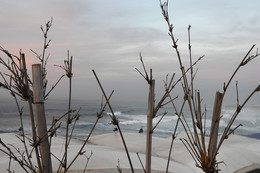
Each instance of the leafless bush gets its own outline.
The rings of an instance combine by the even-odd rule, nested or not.
[[[164,2],[160,2],[162,13],[168,27],[168,33],[170,37],[172,42],[172,46],[176,53],[179,63],[180,70],[182,75],[181,77],[182,85],[184,96],[183,102],[181,107],[178,112],[173,102],[173,107],[175,111],[179,118],[177,123],[180,121],[187,135],[187,139],[181,139],[181,140],[194,160],[197,167],[201,168],[204,172],[211,173],[219,172],[218,165],[220,162],[216,162],[216,157],[225,139],[227,139],[229,135],[241,125],[239,125],[231,131],[231,126],[233,125],[236,118],[241,110],[248,101],[256,92],[260,90],[260,85],[258,85],[246,99],[240,105],[237,98],[237,108],[225,129],[219,141],[217,140],[218,136],[218,128],[220,119],[222,118],[221,113],[222,103],[226,92],[231,82],[234,78],[239,69],[247,64],[260,55],[257,48],[256,53],[252,54],[252,51],[255,45],[252,46],[233,73],[227,83],[224,83],[223,92],[217,92],[216,95],[212,118],[211,129],[209,138],[209,142],[207,143],[205,138],[206,134],[206,108],[203,112],[202,105],[202,100],[200,96],[200,91],[194,89],[194,80],[196,74],[193,69],[193,65],[190,36],[190,30],[191,26],[188,27],[188,34],[189,46],[188,44],[190,59],[190,66],[187,68],[190,72],[189,76],[182,62],[182,59],[180,55],[178,45],[177,43],[178,39],[176,39],[173,32],[174,30],[173,24],[171,24],[170,19],[168,12],[168,1]],[[189,109],[189,114],[192,120],[192,127],[190,127],[186,121],[185,116],[183,110],[184,105],[187,105]],[[173,140],[175,139],[175,133],[174,131]],[[238,89],[237,91],[237,97],[238,99]],[[202,59],[200,57],[198,60]]]
[[[85,155],[84,147],[86,146],[88,140],[102,115],[107,104],[113,93],[111,93],[104,105],[102,102],[99,112],[97,112],[97,119],[88,136],[84,141],[82,146],[78,152],[76,153],[71,162],[67,161],[69,146],[76,123],[80,117],[79,113],[80,109],[78,111],[71,109],[71,105],[72,75],[73,77],[72,68],[72,56],[70,56],[68,51],[68,56],[67,60],[64,60],[64,65],[56,65],[65,71],[65,75],[61,76],[53,86],[47,92],[47,86],[48,82],[47,78],[47,64],[50,54],[46,57],[46,51],[49,46],[51,40],[48,40],[48,33],[52,25],[52,19],[46,23],[45,27],[41,27],[44,37],[43,51],[41,55],[32,50],[36,57],[40,61],[41,67],[43,86],[43,95],[45,100],[58,84],[62,78],[66,75],[69,79],[68,106],[67,112],[62,115],[53,118],[52,125],[44,135],[40,137],[36,128],[34,117],[34,111],[33,106],[35,103],[33,92],[32,90],[33,82],[28,75],[26,66],[25,55],[21,52],[19,57],[10,53],[4,48],[0,47],[0,51],[6,55],[6,59],[1,57],[0,58],[0,64],[7,69],[7,73],[0,73],[3,82],[0,82],[0,87],[10,91],[10,93],[14,98],[19,114],[21,127],[20,130],[20,136],[16,136],[23,144],[24,148],[22,149],[12,146],[10,147],[1,140],[0,143],[6,150],[0,149],[5,154],[10,157],[8,172],[13,172],[10,168],[12,161],[17,162],[25,172],[52,172],[52,169],[46,171],[45,167],[50,167],[43,163],[43,154],[39,152],[39,147],[43,142],[47,141],[51,147],[51,142],[57,131],[62,125],[62,120],[66,118],[66,128],[64,152],[63,156],[60,158],[51,153],[54,159],[57,159],[60,165],[57,172],[67,172],[79,156],[83,155],[87,157],[87,161],[84,169],[86,169],[89,160],[93,153],[89,156]],[[24,133],[23,122],[23,109],[20,105],[17,97],[19,97],[23,100],[28,102],[30,112],[32,133],[32,138]],[[36,153],[37,165],[33,165],[32,156],[33,151]],[[18,152],[18,155],[14,154],[14,150]],[[37,126],[41,126],[41,124],[37,124]],[[28,147],[29,143],[32,147]]]

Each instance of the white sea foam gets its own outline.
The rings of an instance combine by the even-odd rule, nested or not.
[[[147,121],[146,108],[136,106],[134,107],[124,105],[122,106],[117,106],[114,113],[120,123],[119,124],[124,132],[134,132],[138,133],[140,127],[143,127],[146,132],[146,123]],[[236,130],[236,134],[245,134],[260,133],[260,108],[258,107],[256,108],[246,107],[238,116],[234,123],[233,128],[240,124],[244,125]],[[80,118],[75,127],[76,135],[81,136],[86,135],[90,130],[93,126],[96,119],[96,112],[100,109],[98,104],[88,104],[83,106],[80,112]],[[17,131],[20,126],[18,113],[14,111],[16,107],[13,105],[7,105],[10,109],[4,109],[5,105],[1,104],[0,106],[0,118],[2,118],[0,122],[0,132],[8,132],[11,130]],[[167,108],[168,114],[164,116],[160,123],[156,129],[156,135],[160,136],[164,136],[169,135],[173,132],[178,118],[174,113],[174,111],[169,108]],[[94,132],[97,134],[112,132],[114,128],[114,124],[111,124],[110,112],[104,113],[102,118],[100,119]],[[46,105],[47,110],[47,123],[50,127],[51,123],[52,117],[53,116],[57,117],[65,113],[67,108],[63,108],[64,105],[57,103],[58,104],[53,103],[53,104]],[[235,111],[235,107],[223,107],[221,115],[224,117],[220,121],[220,133],[221,133],[230,120]],[[30,120],[28,115],[28,111],[25,107],[23,114],[23,118],[26,130],[30,132]],[[208,110],[206,122],[206,131],[209,132],[211,124],[211,118],[212,112]],[[192,129],[192,121],[188,111],[184,112],[185,118],[188,124]],[[153,126],[160,120],[161,116],[159,116],[153,119]],[[178,131],[183,132],[184,130],[180,122],[178,127]],[[64,126],[66,121],[65,117],[62,124]],[[63,126],[60,130],[62,134],[64,130]]]

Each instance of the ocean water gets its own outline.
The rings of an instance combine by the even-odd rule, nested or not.
[[[138,133],[141,126],[146,134],[146,120],[147,116],[146,114],[147,110],[146,105],[139,105],[120,103],[112,103],[114,113],[119,121],[122,132]],[[80,109],[79,113],[80,117],[75,126],[73,136],[77,138],[87,137],[96,120],[97,113],[100,109],[100,101],[92,101],[74,100],[72,103],[72,109],[76,110],[76,112]],[[246,106],[238,116],[233,126],[233,128],[240,124],[244,125],[236,129],[235,133],[241,135],[258,138],[260,137],[260,106]],[[19,132],[20,124],[20,118],[14,100],[0,100],[0,133]],[[159,114],[165,111],[168,112],[154,131],[154,136],[161,137],[168,137],[172,135],[177,121],[177,117],[171,107],[163,107]],[[68,104],[66,100],[47,100],[45,104],[47,124],[50,128],[53,117],[57,118],[66,113]],[[94,135],[113,132],[115,127],[111,123],[111,119],[109,115],[111,112],[107,106],[102,116],[93,132]],[[220,122],[220,127],[219,134],[221,134],[235,111],[235,106],[223,106],[222,113],[223,117]],[[26,134],[31,132],[30,123],[30,119],[28,111],[28,107],[26,102],[20,101],[20,105],[23,109],[22,118]],[[206,128],[207,135],[210,130],[212,109],[208,108],[207,107]],[[60,135],[64,135],[66,130],[66,117],[61,120],[61,126],[57,132]],[[188,110],[184,110],[184,115],[192,130],[192,125]],[[185,131],[180,123],[177,129],[177,133],[182,133]],[[160,116],[153,120],[154,126],[160,118]]]

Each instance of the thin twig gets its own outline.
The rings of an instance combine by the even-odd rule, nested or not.
[[[102,118],[102,113],[103,113],[105,108],[108,103],[108,102],[112,96],[114,92],[115,91],[112,91],[108,98],[108,100],[106,100],[106,102],[100,110],[99,114],[98,112],[97,114],[97,118],[90,132],[89,133],[88,137],[84,140],[84,142],[82,146],[77,154],[71,162],[67,168],[67,170],[68,170],[79,156],[80,155],[83,153],[83,150],[94,130],[100,118]]]
[[[46,95],[45,93],[44,99],[46,100],[49,95],[55,88],[61,80],[65,75],[62,75],[57,81],[51,88],[47,93]]]
[[[40,160],[40,156],[37,143],[38,143],[36,137],[37,137],[36,133],[34,117],[32,105],[32,98],[30,97],[28,97],[28,103],[30,114],[31,121],[32,135],[34,145],[33,146],[35,147],[35,151],[37,163],[38,164],[39,172],[42,173],[43,169],[42,171],[42,164]],[[27,71],[26,67],[25,58],[24,54],[21,54],[21,57],[23,65],[23,69],[25,78],[24,77],[25,83],[26,89],[25,89],[27,97],[29,94],[29,87],[27,75]]]
[[[34,167],[31,160],[31,155],[29,153],[28,148],[26,144],[25,134],[24,131],[23,120],[22,116],[23,112],[22,114],[22,109],[20,107],[17,99],[15,95],[13,94],[16,104],[19,114],[20,120],[20,126],[21,124],[20,130],[22,138],[22,140],[21,140],[24,146],[24,147],[28,161],[33,169],[34,169]]]
[[[225,91],[223,93],[224,95],[229,85],[240,68],[244,65],[245,65],[245,61],[247,63],[253,59],[251,58],[246,59],[249,55],[255,46],[256,45],[253,45],[244,57],[238,66],[235,70],[233,74],[231,76],[228,82],[226,83],[228,84],[224,84],[223,90]],[[258,52],[255,56],[255,57],[259,56]]]
[[[237,103],[237,108],[239,105],[239,99],[238,86],[238,81],[236,81],[236,89]]]
[[[166,110],[156,124],[152,129],[151,131],[153,134],[153,132],[159,124],[164,117],[167,113]]]
[[[88,163],[90,159],[93,154],[92,150],[89,157],[87,156],[85,156],[87,160],[85,166],[83,173],[85,173],[88,165]]]
[[[119,132],[124,146],[128,159],[131,169],[132,173],[134,173],[134,171],[131,159],[127,148],[126,143],[125,141],[119,125],[119,123],[117,119],[114,114],[113,110],[110,103],[102,86],[94,70],[92,70],[93,73],[97,81],[104,96],[108,104],[110,110],[112,114],[112,123],[117,126]]]
[[[145,173],[146,173],[145,169],[140,157],[138,152],[136,153],[138,157],[138,158],[144,172]]]

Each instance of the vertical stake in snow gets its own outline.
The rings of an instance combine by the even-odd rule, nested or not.
[[[45,114],[44,101],[43,90],[43,86],[42,71],[41,64],[36,64],[32,65],[33,88],[33,98],[35,110],[36,122],[38,137],[40,140],[40,151],[42,159],[42,165],[43,173],[50,173],[52,172],[52,168],[50,152],[50,147],[48,139],[48,135],[46,121]]]
[[[223,93],[219,92],[216,92],[216,94],[215,99],[213,112],[212,117],[211,127],[209,143],[208,152],[208,154],[212,161],[211,165],[215,165],[215,154],[217,145],[218,137],[219,124],[221,111],[223,96],[224,96]]]
[[[150,173],[151,171],[151,161],[152,143],[152,124],[154,108],[154,94],[155,80],[152,80],[152,69],[150,69],[150,79],[148,83],[149,83],[149,91],[148,102],[147,119],[147,131],[146,148],[146,173]]]

